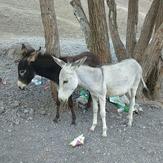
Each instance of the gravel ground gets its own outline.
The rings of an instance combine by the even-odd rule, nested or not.
[[[48,82],[46,79],[43,79],[43,85],[37,86],[31,83],[25,91],[19,90],[16,85],[17,77],[17,65],[14,61],[19,58],[17,54],[19,50],[14,51],[14,57],[12,54],[13,50],[16,46],[20,47],[20,43],[24,42],[28,42],[36,48],[40,46],[44,47],[43,31],[40,14],[39,4],[37,0],[0,0],[0,53],[0,77],[4,84],[0,83],[0,163],[70,163],[74,162],[79,163],[85,163],[89,162],[98,163],[163,163],[163,110],[150,105],[142,105],[144,112],[134,116],[134,124],[132,128],[126,127],[127,117],[126,113],[118,115],[113,105],[107,104],[107,115],[108,137],[102,139],[102,126],[100,116],[98,118],[99,123],[94,133],[89,131],[92,121],[92,108],[86,112],[80,109],[75,106],[77,117],[77,126],[71,126],[71,114],[68,110],[61,113],[61,120],[57,125],[52,122],[55,115],[55,105],[52,99],[49,87],[45,88]],[[73,14],[72,9],[68,1],[62,0],[55,0],[55,7],[60,38],[61,38],[61,51],[62,55],[72,55],[77,54],[87,49],[82,38],[83,37],[78,23]],[[127,0],[117,0],[119,31],[122,39],[125,39],[127,11]],[[151,0],[140,0],[138,32],[139,34],[145,14],[149,8]],[[68,145],[74,138],[83,133],[85,137],[85,144],[79,147],[73,148]],[[7,55],[4,54],[9,47],[13,47]],[[85,9],[87,4],[85,0],[81,0]]]
[[[127,117],[126,119],[127,114],[122,112],[121,116],[117,114],[115,109],[109,104],[107,104],[107,115],[108,137],[104,138],[101,136],[102,132],[102,126],[100,116],[98,116],[99,122],[94,134],[88,130],[92,122],[92,109],[90,109],[86,112],[76,107],[77,121],[77,126],[71,126],[71,115],[68,110],[61,113],[61,120],[58,124],[54,124],[52,120],[55,114],[55,105],[51,97],[49,86],[46,90],[45,87],[49,81],[43,78],[43,85],[37,86],[31,83],[25,91],[19,90],[16,85],[17,77],[17,63],[14,62],[16,56],[3,55],[1,52],[0,57],[0,76],[6,83],[0,85],[0,163],[64,163],[62,162],[70,163],[74,162],[81,163],[93,162],[102,163],[163,163],[163,110],[149,105],[142,105],[144,112],[134,115],[134,123],[132,128],[126,127]],[[61,39],[61,44],[62,54],[75,54],[86,49],[82,40],[79,40]],[[85,144],[79,147],[73,148],[68,145],[74,138],[83,133],[85,137]],[[32,39],[35,43],[35,48],[43,44],[43,39],[39,38],[35,40],[31,38],[23,40],[22,38],[17,40],[17,42],[29,42],[33,44]],[[0,41],[0,48],[7,48],[11,43],[15,44],[16,40],[8,41]]]

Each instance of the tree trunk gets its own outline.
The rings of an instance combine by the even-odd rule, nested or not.
[[[163,21],[163,0],[160,0],[158,12],[156,19],[155,27],[155,31],[157,31],[158,27],[159,28]]]
[[[69,3],[72,5],[74,14],[78,21],[80,25],[81,29],[84,34],[86,43],[87,44],[87,48],[90,49],[91,45],[89,44],[91,43],[90,38],[90,27],[89,22],[82,7],[80,0],[73,0]]]
[[[163,95],[161,93],[163,92],[161,92],[163,89],[163,56],[161,56],[161,54],[163,55],[163,50],[162,48],[162,53],[160,52],[159,62],[158,63],[157,70],[157,74],[156,83],[154,89],[153,97],[154,101],[156,99],[163,103]],[[155,23],[155,33],[157,30],[163,22],[163,1],[161,0],[160,1],[158,12]]]
[[[163,103],[163,98],[161,96],[161,92],[163,89],[162,87],[163,83],[163,58],[159,57],[159,60],[157,68],[158,72],[157,70],[157,75],[158,77],[154,88],[153,99],[156,100],[156,99]]]
[[[141,62],[142,58],[142,56],[144,53],[145,49],[146,49],[151,38],[152,33],[155,21],[155,19],[157,15],[159,4],[159,0],[153,0],[153,2],[145,18],[144,22],[140,36],[140,37],[135,47],[134,52],[134,58],[139,62]]]
[[[127,24],[126,39],[126,49],[128,57],[132,57],[133,56],[133,52],[136,44],[136,34],[137,30],[138,18],[138,0],[129,0],[128,7],[128,15]]]
[[[42,21],[44,29],[45,41],[46,53],[52,55],[59,57],[60,55],[60,50],[59,37],[56,18],[54,7],[54,0],[40,0],[40,5]]]
[[[160,52],[163,47],[163,22],[155,34],[151,42],[146,49],[142,59],[141,62],[142,67],[143,71],[143,77],[151,93],[152,94],[153,94],[155,85],[158,78],[158,65],[160,56]],[[142,96],[142,87],[140,87],[138,91],[139,96]]]
[[[113,44],[116,55],[118,59],[118,61],[120,61],[126,58],[127,57],[126,52],[124,45],[121,40],[119,35],[117,23],[117,16],[116,5],[115,0],[107,0],[107,4],[109,8],[109,16],[108,14],[109,20],[109,26],[111,37]]]
[[[57,22],[54,7],[54,0],[40,0],[40,5],[42,21],[44,29],[45,41],[45,43],[46,53],[52,55],[59,57],[60,55],[60,50],[59,35],[58,33]],[[50,83],[52,96],[54,100],[55,101],[56,101],[57,91],[56,84],[53,84],[55,83],[51,81],[51,85]]]
[[[88,0],[89,19],[90,21],[91,39],[91,52],[92,52],[99,56],[101,63],[108,63],[108,61],[111,62],[111,58],[109,44],[109,40],[107,27],[106,16],[105,11],[104,0]]]

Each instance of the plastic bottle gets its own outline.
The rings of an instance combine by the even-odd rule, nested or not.
[[[83,104],[87,104],[89,98],[89,94],[88,91],[87,91],[83,89],[80,91],[80,97],[82,97],[83,101],[82,102]]]
[[[89,97],[89,92],[87,90],[81,89],[79,94],[79,98],[77,100],[80,108],[85,109],[87,109],[87,105]]]
[[[117,111],[120,112],[129,112],[129,106],[127,105],[122,101],[121,100],[119,97],[120,96],[112,96],[107,99],[117,107]]]
[[[129,107],[127,106],[123,106],[125,107],[118,108],[117,111],[120,112],[129,112]]]
[[[37,75],[32,79],[32,83],[34,83],[36,85],[41,85],[42,83],[41,76]]]

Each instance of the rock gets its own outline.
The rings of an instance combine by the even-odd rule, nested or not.
[[[20,104],[20,102],[16,101],[15,100],[12,104],[13,107],[18,107]]]
[[[3,114],[5,112],[5,108],[3,104],[3,101],[1,101],[0,104],[0,114]]]
[[[41,110],[38,112],[42,115],[46,115],[47,114],[45,110]]]
[[[33,118],[32,117],[28,117],[27,120],[30,121],[28,120],[33,120]]]
[[[33,115],[34,113],[34,111],[31,107],[29,110],[29,113]]]
[[[32,120],[33,119],[34,111],[32,108],[19,108],[17,112],[17,116],[27,120]]]
[[[0,114],[3,114],[5,112],[5,108],[4,107],[0,107]]]
[[[51,151],[50,150],[50,149],[46,147],[45,150],[47,152]]]
[[[28,109],[24,109],[24,111],[23,111],[25,114],[29,112],[29,110]]]
[[[10,129],[7,130],[9,133],[13,131]]]
[[[160,121],[159,124],[162,128],[163,125],[163,121]]]
[[[96,152],[97,154],[101,153],[101,150],[98,149]]]
[[[13,122],[14,125],[19,125],[20,124],[20,120],[19,119],[15,119]]]

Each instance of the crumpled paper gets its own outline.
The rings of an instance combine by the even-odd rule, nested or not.
[[[73,147],[80,146],[78,145],[83,145],[84,143],[85,138],[82,133],[81,135],[77,137],[71,142],[70,142],[69,146],[70,145]]]

